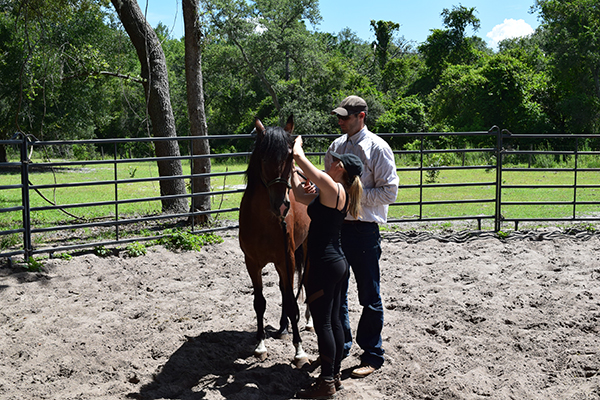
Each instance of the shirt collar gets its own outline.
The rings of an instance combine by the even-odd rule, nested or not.
[[[361,130],[352,136],[348,136],[347,140],[351,142],[354,145],[358,143],[363,139],[366,134],[367,130],[367,126],[365,124]]]

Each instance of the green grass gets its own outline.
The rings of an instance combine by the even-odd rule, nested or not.
[[[120,183],[116,189],[114,184],[70,188],[44,189],[30,191],[30,203],[32,208],[50,206],[54,203],[60,205],[156,197],[160,196],[159,182]],[[55,210],[31,211],[31,228],[36,229],[64,225],[74,225],[81,222],[114,220],[117,209],[114,205],[68,208],[63,211]],[[85,182],[89,183],[113,180],[115,176],[113,165],[109,164],[96,165],[92,164],[79,168],[57,168],[53,171],[30,172],[30,181],[32,185],[43,185]],[[116,240],[115,227],[110,228],[85,228],[61,231],[70,244],[78,240]],[[117,179],[130,179],[158,177],[158,170],[155,162],[119,164],[117,168]],[[143,216],[160,214],[161,204],[159,200],[126,204],[119,204],[118,211],[120,220]],[[240,175],[212,177],[211,186],[213,191],[229,190],[244,187],[244,175]],[[226,209],[238,207],[241,199],[241,193],[212,195],[212,209]],[[20,229],[22,225],[22,211],[0,213],[0,230]],[[21,189],[7,189],[0,192],[0,208],[21,207]],[[22,234],[0,235],[0,250],[21,248]],[[214,164],[211,172],[245,171],[246,163],[235,165]],[[143,227],[133,231],[124,229],[120,230],[119,237],[138,236],[149,236],[156,235]],[[20,175],[16,173],[0,174],[2,185],[20,185]],[[49,242],[52,233],[37,233],[33,235],[34,247]],[[215,214],[212,220],[237,220],[237,212]],[[189,173],[189,164],[184,165],[184,173]]]
[[[503,206],[502,212],[505,218],[546,218],[550,219],[570,217],[573,213],[573,205],[539,205],[534,202],[569,202],[574,200],[575,193],[573,188],[503,188],[501,195],[503,202],[529,202],[533,204],[523,205]],[[439,201],[482,200],[495,199],[496,185],[484,185],[495,181],[495,171],[487,172],[483,170],[441,170],[435,184],[480,183],[480,186],[458,187],[429,187],[425,185],[422,192],[422,202]],[[569,171],[561,172],[523,171],[504,171],[502,186],[526,185],[530,186],[549,185],[557,186],[574,184],[574,173]],[[423,205],[422,218],[455,217],[481,215],[493,215],[495,206],[493,202],[477,202],[462,204]],[[419,206],[398,206],[390,208],[389,217],[394,218],[410,218],[419,215]],[[577,202],[600,201],[600,188],[578,188],[576,198]],[[418,188],[400,188],[396,202],[419,202],[421,192]],[[592,185],[600,183],[600,172],[578,172],[577,181],[578,185]],[[419,171],[399,171],[400,185],[412,185],[420,182]],[[599,211],[597,205],[577,205],[576,216],[591,215]]]
[[[140,182],[138,183],[122,183],[115,188],[114,184],[70,188],[42,189],[30,192],[31,208],[54,205],[62,205],[155,197],[160,196],[159,182]],[[114,180],[113,165],[91,165],[76,169],[58,169],[53,172],[34,172],[30,174],[30,182],[34,185],[41,185],[86,182],[90,183]],[[64,209],[72,216],[58,210],[33,211],[31,215],[32,223],[35,227],[43,227],[71,223],[80,218],[81,221],[115,217],[116,209],[114,205]],[[153,162],[118,164],[117,175],[118,179],[126,179],[158,177],[157,165]],[[118,205],[119,218],[122,219],[127,216],[150,215],[160,213],[161,207],[159,200],[139,203],[123,204]],[[224,177],[213,177],[210,184],[214,191],[230,189],[244,184],[243,174]],[[0,208],[21,206],[21,189],[13,189],[0,192]],[[241,197],[238,193],[212,196],[213,208],[232,208],[238,206]],[[13,229],[21,223],[21,211],[0,214],[0,229]],[[227,166],[217,164],[212,166],[212,172],[241,171],[245,170],[245,165]],[[2,176],[3,185],[20,185],[20,174],[6,174]],[[224,215],[220,218],[233,217],[230,215]]]

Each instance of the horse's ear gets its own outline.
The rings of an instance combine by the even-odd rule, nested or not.
[[[264,136],[266,130],[264,126],[261,121],[257,118],[255,118],[255,129],[257,137],[257,139],[262,139]]]
[[[293,133],[294,127],[294,120],[293,115],[294,114],[290,115],[288,119],[285,127],[284,130],[289,133]]]

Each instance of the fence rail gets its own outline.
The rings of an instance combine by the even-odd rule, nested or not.
[[[600,213],[595,211],[600,204],[600,184],[580,181],[583,174],[594,174],[591,179],[600,183],[600,169],[581,165],[581,157],[600,157],[600,152],[590,150],[589,140],[598,139],[598,135],[512,134],[494,127],[488,131],[451,133],[423,133],[379,134],[395,147],[393,141],[401,141],[408,150],[394,149],[397,160],[410,160],[397,167],[400,180],[398,201],[390,205],[389,223],[433,222],[475,220],[480,231],[484,221],[490,221],[493,231],[500,231],[503,224],[512,223],[517,231],[520,222],[600,222]],[[52,253],[156,239],[163,237],[162,233],[131,237],[121,233],[124,227],[133,224],[156,224],[166,221],[190,221],[189,228],[194,233],[206,233],[237,228],[237,217],[217,225],[195,226],[195,218],[202,215],[211,216],[237,213],[239,204],[214,207],[210,210],[165,214],[158,212],[137,216],[120,209],[128,205],[144,204],[165,199],[160,193],[124,198],[120,194],[124,187],[178,179],[192,183],[195,178],[227,178],[243,175],[244,170],[181,175],[165,177],[155,176],[136,178],[134,173],[127,177],[120,177],[123,165],[140,165],[153,161],[178,160],[192,164],[196,159],[248,158],[249,152],[201,155],[185,154],[178,157],[123,157],[119,146],[176,139],[180,144],[189,142],[190,148],[195,140],[252,141],[251,135],[160,138],[114,139],[67,141],[38,141],[29,136],[23,135],[9,140],[0,141],[0,145],[18,148],[21,160],[0,164],[0,193],[20,192],[18,203],[0,195],[0,257],[23,256],[27,258],[39,253]],[[30,157],[31,151],[74,145],[112,148],[112,159],[34,162]],[[30,179],[41,171],[61,169],[81,169],[91,167],[112,167],[111,179],[33,184]],[[47,198],[46,205],[32,204],[32,197],[43,197],[43,190],[92,190],[105,186],[113,197],[105,200],[95,199],[82,203],[55,204]],[[79,231],[96,228],[111,229],[112,238],[78,243],[73,240],[45,247],[36,245],[34,236],[65,231]],[[104,206],[112,211],[100,221],[73,216],[66,221],[42,221],[31,216],[50,211],[68,212]],[[514,183],[505,180],[507,175],[531,172],[572,175],[569,182],[551,184],[530,182]],[[514,215],[512,208],[533,207],[569,207],[569,212],[559,216],[544,214],[535,217]],[[184,198],[190,201],[197,196],[209,196],[213,199],[243,193],[244,187],[226,188],[224,183],[222,190],[167,196],[172,199]],[[449,139],[457,140],[478,137],[487,147],[471,148],[432,148],[432,144]],[[436,178],[441,174],[468,174],[486,170],[485,180],[474,182],[467,181],[443,182]],[[307,135],[304,142],[310,147],[311,140],[317,139],[317,151],[307,152],[309,156],[323,156],[327,145],[339,135]],[[572,158],[562,167],[531,167],[532,159],[545,156],[555,158]],[[571,191],[560,200],[536,199],[534,193],[541,190]],[[442,205],[456,205],[456,215],[439,215],[431,211]],[[473,190],[473,197],[459,199],[450,197],[452,190],[462,188]],[[552,140],[562,141],[561,150],[533,150]],[[531,199],[515,200],[510,198],[510,193],[521,190],[532,192]],[[472,165],[464,160],[472,154],[488,162]],[[526,167],[508,161],[511,157],[529,160]],[[459,162],[448,166],[443,157],[458,157]],[[18,182],[7,180],[10,175],[19,175]],[[532,149],[520,150],[527,143]],[[409,210],[405,216],[401,210]]]

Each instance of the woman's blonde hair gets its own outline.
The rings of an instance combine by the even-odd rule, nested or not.
[[[346,182],[347,189],[347,194],[349,197],[349,205],[348,212],[357,220],[361,215],[362,210],[361,201],[362,197],[363,189],[362,183],[359,176],[355,175],[351,180],[346,170],[344,173],[344,178]]]

